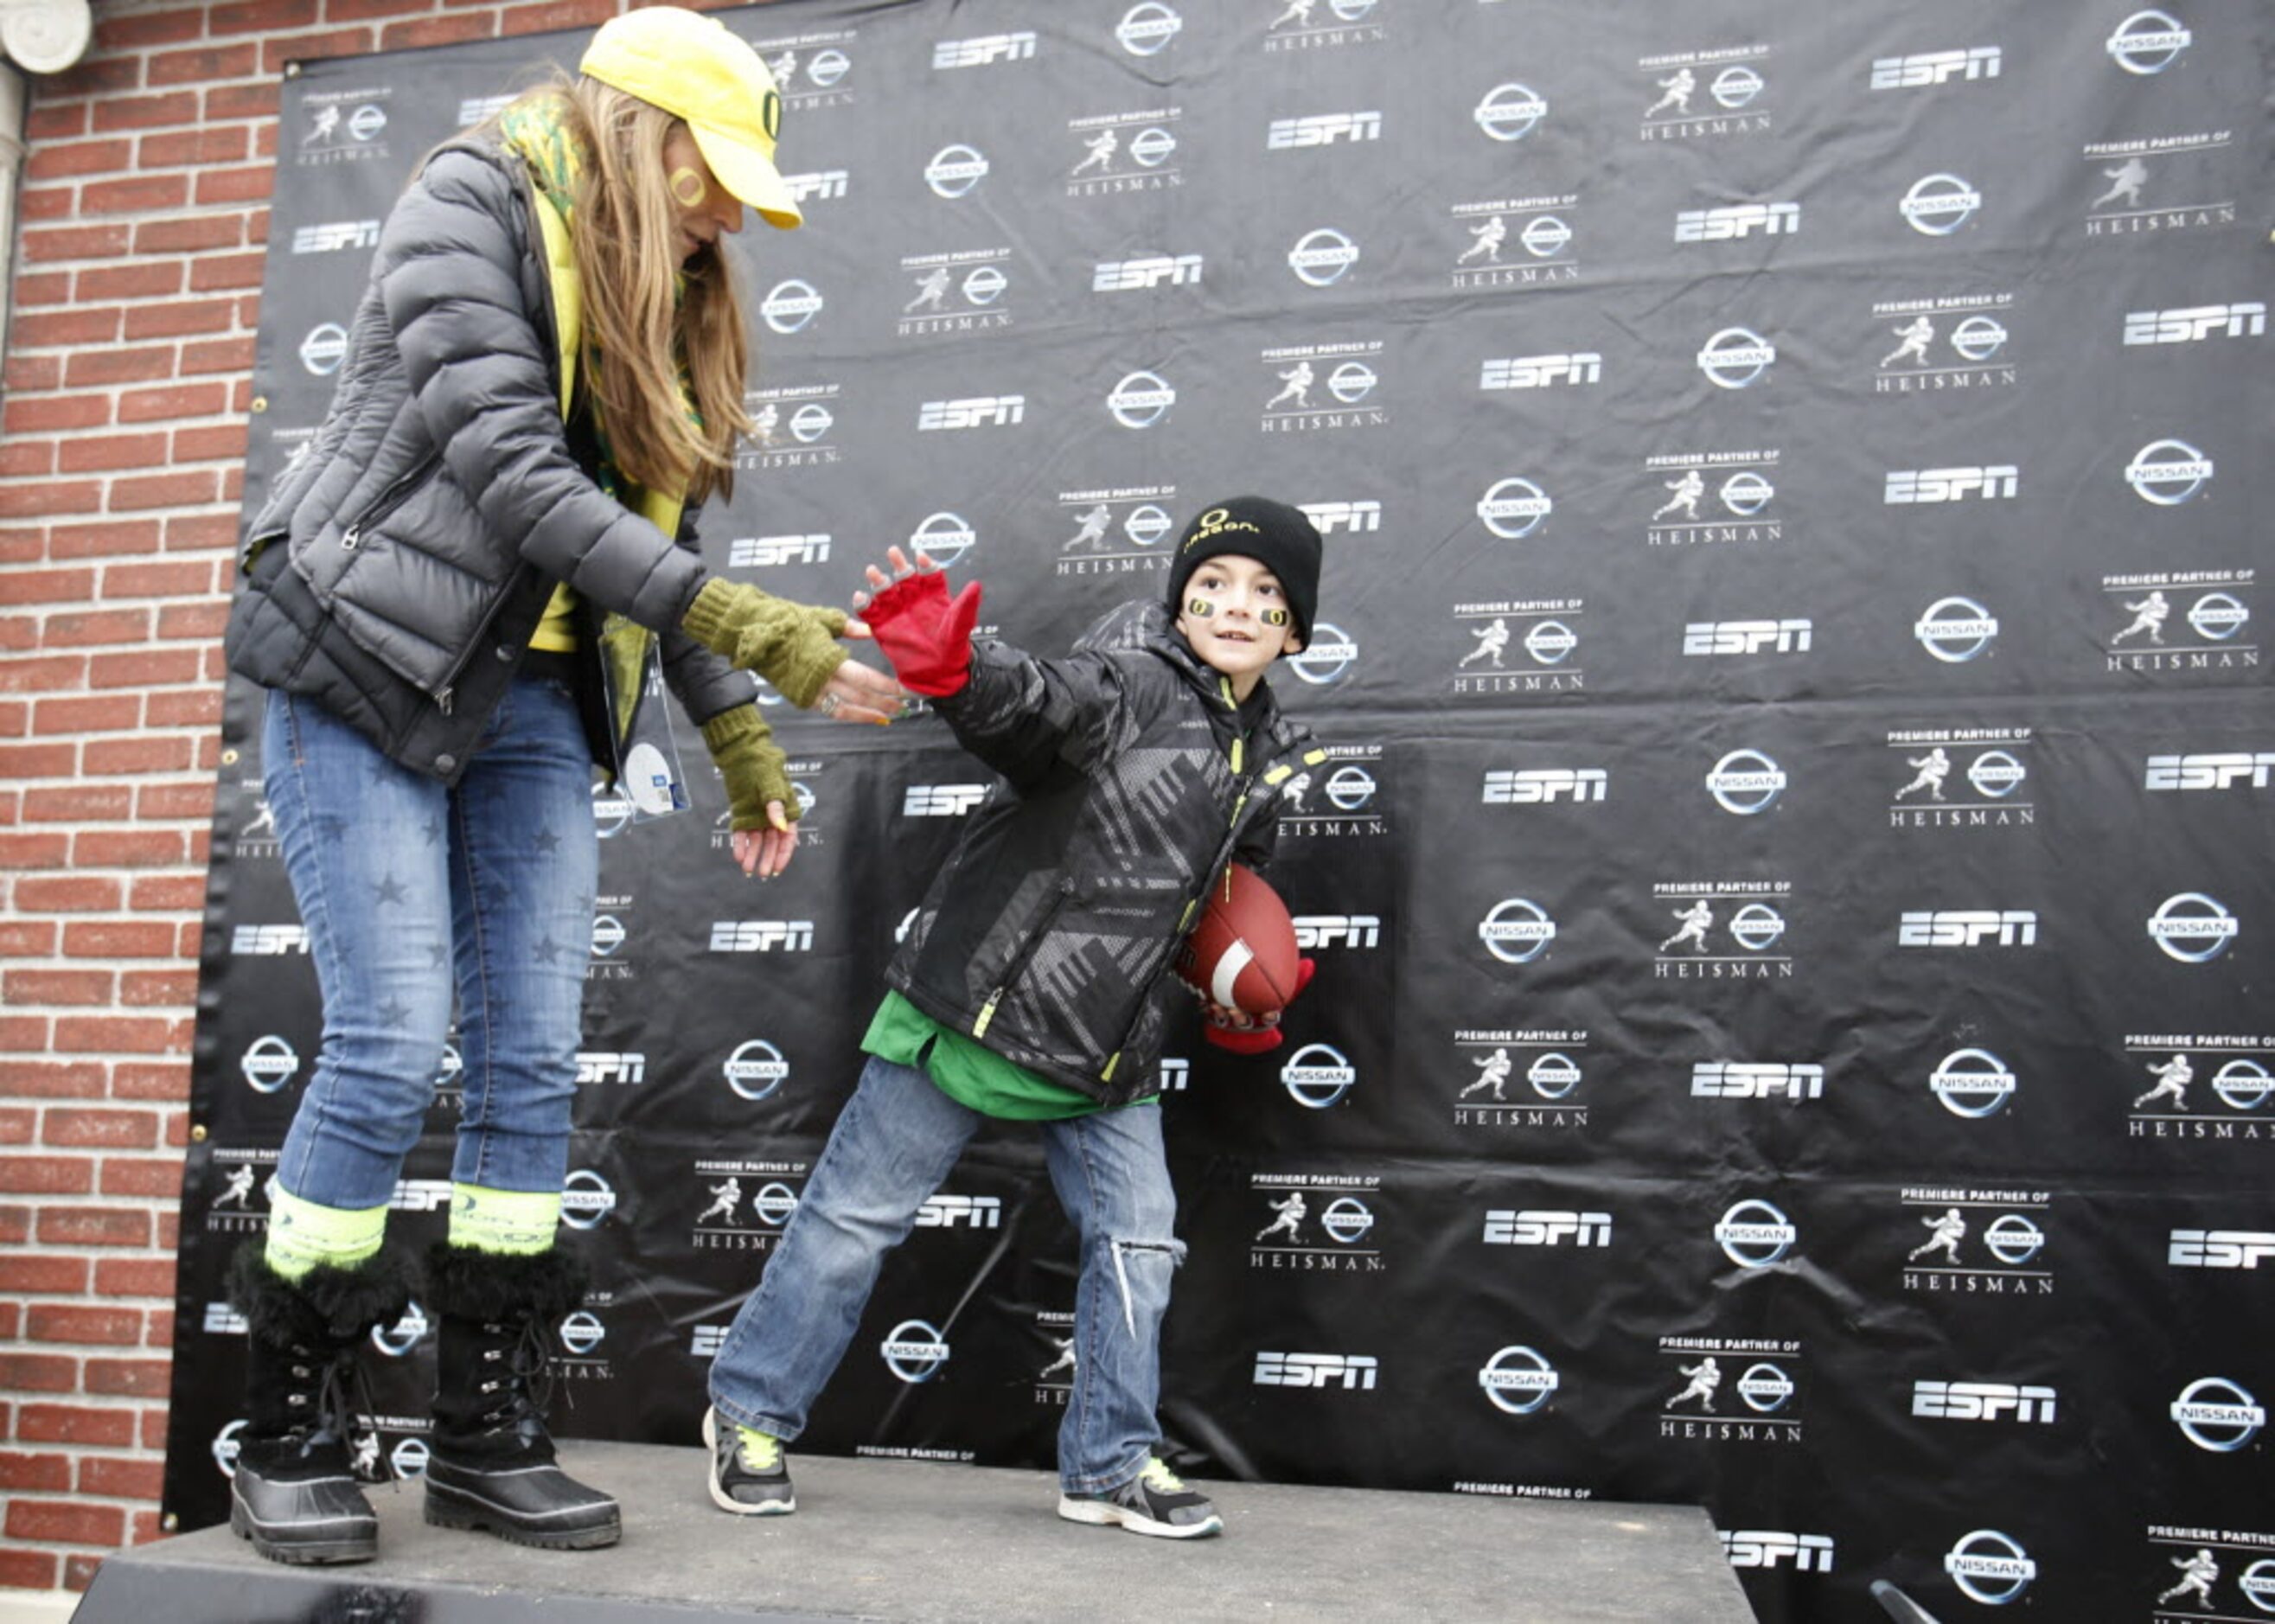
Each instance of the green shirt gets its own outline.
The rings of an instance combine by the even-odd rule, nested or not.
[[[950,1099],[981,1114],[1001,1119],[1034,1121],[1071,1118],[1106,1108],[1089,1096],[1017,1065],[964,1034],[929,1017],[896,991],[887,991],[860,1045],[865,1053],[894,1062],[919,1069]],[[1135,1104],[1158,1104],[1154,1095]]]

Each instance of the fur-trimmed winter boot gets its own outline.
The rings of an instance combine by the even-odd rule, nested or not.
[[[241,1246],[231,1264],[229,1297],[247,1320],[250,1348],[246,1373],[247,1422],[240,1436],[231,1486],[231,1527],[264,1558],[298,1565],[370,1560],[376,1553],[377,1519],[352,1469],[357,1348],[375,1326],[393,1324],[404,1311],[415,1287],[411,1260],[398,1250],[387,1250],[351,1269],[321,1265],[290,1280],[268,1265],[261,1240]]]
[[[426,1521],[442,1526],[488,1530],[516,1543],[556,1549],[587,1549],[614,1545],[621,1536],[620,1513],[616,1499],[575,1481],[559,1469],[542,1415],[554,1328],[583,1301],[587,1275],[579,1263],[557,1250],[527,1256],[484,1252],[441,1243],[428,1253],[426,1305],[440,1318],[438,1384],[426,1480]]]

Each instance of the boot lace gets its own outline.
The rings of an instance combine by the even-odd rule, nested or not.
[[[390,1464],[376,1446],[378,1434],[359,1427],[358,1415],[378,1413],[367,1375],[351,1346],[336,1351],[321,1368],[312,1415],[302,1424],[299,1453],[305,1459],[318,1449],[336,1445],[347,1449],[354,1473],[374,1481],[390,1481],[394,1476]],[[297,1358],[314,1358],[311,1351],[297,1347],[292,1350]],[[311,1372],[310,1366],[294,1364],[294,1375],[304,1377]],[[367,1452],[360,1445],[367,1438],[374,1446]]]
[[[484,1430],[512,1428],[525,1440],[534,1441],[547,1437],[543,1416],[556,1386],[547,1328],[533,1316],[518,1323],[484,1323],[483,1331],[498,1341],[481,1356],[485,1362],[502,1361],[507,1372],[502,1379],[483,1382],[482,1392],[494,1397],[480,1416]]]

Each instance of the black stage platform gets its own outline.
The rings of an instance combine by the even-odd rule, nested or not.
[[[626,1533],[620,1545],[600,1552],[533,1552],[482,1536],[427,1528],[417,1484],[373,1491],[382,1520],[382,1559],[350,1568],[291,1568],[261,1560],[224,1527],[174,1538],[107,1559],[73,1616],[73,1624],[709,1624],[714,1620],[1503,1620],[1512,1624],[1750,1624],[1753,1616],[1704,1511],[1694,1507],[1556,1502],[1243,1484],[1206,1484],[1227,1520],[1222,1537],[1177,1543],[1060,1521],[1048,1474],[952,1465],[793,1455],[799,1510],[791,1517],[732,1519],[709,1504],[699,1449],[578,1442],[565,1446],[566,1465],[624,1501]]]

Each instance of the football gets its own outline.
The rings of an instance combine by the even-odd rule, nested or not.
[[[1212,888],[1199,920],[1178,953],[1176,972],[1196,993],[1217,1004],[1260,1017],[1282,1010],[1299,990],[1300,953],[1292,920],[1282,901],[1268,883],[1247,867],[1233,862]]]

